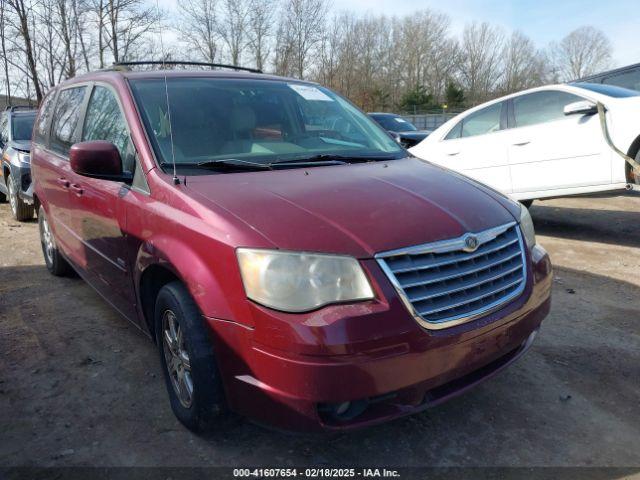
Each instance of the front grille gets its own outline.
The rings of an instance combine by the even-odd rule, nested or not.
[[[526,276],[525,258],[522,237],[518,225],[514,223],[473,234],[479,246],[473,251],[465,246],[468,234],[458,238],[375,255],[377,260],[416,319],[427,328],[444,328],[470,320],[495,309],[520,295],[524,289]]]

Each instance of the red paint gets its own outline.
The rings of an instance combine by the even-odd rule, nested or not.
[[[102,72],[74,79],[64,84],[99,82],[111,85],[118,94],[151,194],[146,194],[120,183],[81,176],[73,171],[67,160],[35,143],[31,153],[36,196],[46,210],[59,246],[85,279],[130,320],[147,330],[139,286],[149,268],[166,267],[186,284],[211,329],[229,403],[238,412],[276,426],[305,430],[344,428],[371,424],[420,410],[460,392],[509,364],[548,312],[552,270],[546,253],[538,247],[527,254],[528,276],[524,293],[516,300],[482,318],[441,331],[426,331],[414,321],[372,256],[377,252],[450,238],[518,220],[519,208],[507,199],[460,176],[415,159],[353,165],[187,177],[178,185],[157,167],[126,81],[126,76],[158,75],[150,73],[130,74]],[[372,284],[377,299],[366,302],[330,306],[305,314],[284,314],[257,305],[246,299],[235,254],[237,247],[261,247],[348,254],[359,258]],[[316,404],[374,397],[395,391],[395,398],[380,401],[363,416],[341,426],[322,423]],[[245,76],[241,74],[204,72],[196,75]]]

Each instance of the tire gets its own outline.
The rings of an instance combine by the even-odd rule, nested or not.
[[[183,284],[177,280],[161,288],[156,300],[154,318],[157,343],[161,363],[172,410],[179,421],[190,430],[197,432],[208,432],[221,425],[226,413],[226,405],[223,388],[208,331],[205,326],[200,311]],[[174,324],[173,330],[170,323]]]
[[[38,214],[38,219],[41,244],[46,266],[49,272],[55,276],[66,276],[71,274],[72,270],[70,266],[58,249],[56,245],[54,236],[49,224],[43,207],[40,206]]]
[[[522,203],[528,210],[531,207],[534,201],[535,200],[523,200],[519,203]]]
[[[13,217],[18,221],[23,222],[32,219],[34,214],[34,206],[26,203],[19,197],[17,188],[16,188],[14,179],[9,175],[7,182],[7,187],[9,200]]]
[[[635,173],[635,175],[632,171],[631,176],[633,181],[634,180],[635,185],[640,185],[640,172]],[[635,161],[638,163],[640,163],[640,149],[635,156]]]

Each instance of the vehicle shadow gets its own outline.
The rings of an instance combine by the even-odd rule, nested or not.
[[[597,209],[550,206],[537,202],[532,206],[530,210],[535,226],[537,234],[554,237],[602,243],[632,247],[640,247],[640,211],[603,210]]]
[[[454,468],[458,478],[476,478],[484,472],[474,467],[591,466],[637,465],[640,454],[640,404],[640,336],[638,287],[626,282],[571,269],[558,268],[553,307],[531,351],[507,370],[468,393],[432,410],[376,427],[347,433],[324,435],[298,435],[272,431],[236,417],[211,435],[195,436],[179,424],[170,410],[155,346],[79,279],[52,278],[43,266],[0,267],[0,351],[0,411],[4,412],[0,432],[0,466],[138,465],[203,467],[224,465],[229,466],[422,466]],[[496,473],[496,478],[562,478],[555,469],[523,470],[507,468]],[[594,469],[578,471],[573,478],[611,479],[640,472],[640,467],[629,471]]]

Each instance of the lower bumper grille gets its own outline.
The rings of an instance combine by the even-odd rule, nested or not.
[[[416,319],[427,328],[445,328],[468,321],[495,309],[520,295],[524,289],[526,277],[525,249],[518,224],[512,223],[474,234],[467,234],[458,238],[379,254],[375,257]]]

